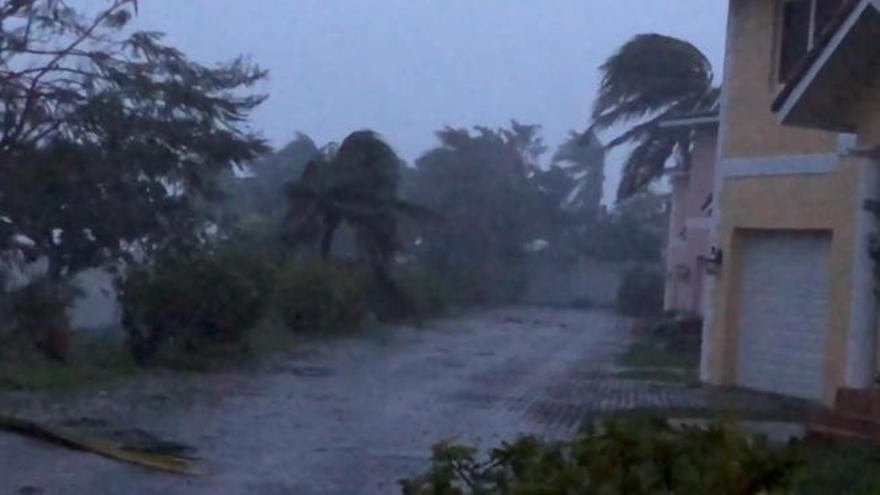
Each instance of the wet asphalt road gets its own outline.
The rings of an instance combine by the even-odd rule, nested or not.
[[[524,432],[553,437],[571,434],[579,425],[585,406],[600,407],[603,395],[591,399],[576,386],[606,374],[628,339],[623,321],[608,312],[524,308],[499,310],[428,323],[421,328],[388,328],[355,337],[303,345],[268,359],[255,369],[203,374],[159,372],[72,397],[5,396],[0,404],[43,420],[83,419],[116,427],[134,427],[196,447],[208,474],[196,479],[156,473],[83,453],[75,452],[0,432],[0,493],[91,494],[399,494],[396,480],[420,472],[427,463],[431,445],[444,438],[457,438],[489,447]]]

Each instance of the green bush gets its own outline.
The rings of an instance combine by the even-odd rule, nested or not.
[[[257,323],[266,308],[273,286],[273,277],[266,260],[242,251],[219,246],[204,249],[161,253],[153,264],[130,271],[119,285],[119,297],[122,310],[122,322],[127,332],[131,351],[136,360],[142,362],[151,357],[165,344],[174,344],[179,351],[196,352],[208,344],[227,344],[240,342],[245,333]]]
[[[308,333],[319,333],[349,329],[359,325],[365,314],[364,289],[364,275],[350,267],[328,263],[296,261],[289,264],[284,268],[279,276],[276,297],[279,313],[286,325],[293,331]]]
[[[616,310],[623,315],[643,317],[659,315],[662,311],[665,280],[662,274],[640,267],[626,273],[617,294],[616,303]]]
[[[403,494],[408,495],[435,495],[580,494],[633,495],[685,494],[690,495],[752,495],[790,492],[793,478],[801,463],[795,447],[775,448],[759,437],[751,438],[722,423],[704,429],[695,427],[674,427],[662,420],[609,421],[600,432],[586,433],[571,441],[546,443],[529,437],[493,450],[488,460],[482,463],[476,459],[477,448],[441,442],[434,448],[432,465],[424,476],[402,482]]]
[[[65,361],[69,352],[71,333],[68,311],[78,293],[66,280],[52,281],[43,278],[35,280],[24,286],[16,289],[7,294],[7,310],[11,323],[9,333],[10,342],[5,347],[21,351],[21,344],[38,349],[48,357]]]
[[[452,291],[447,281],[430,270],[421,266],[407,266],[401,270],[397,277],[402,290],[408,299],[412,311],[416,317],[428,316],[441,313],[451,305],[452,297]]]
[[[665,315],[650,327],[649,335],[665,343],[668,350],[674,352],[698,355],[701,348],[703,319],[697,315],[677,312]]]

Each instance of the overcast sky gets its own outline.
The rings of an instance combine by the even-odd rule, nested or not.
[[[545,139],[552,149],[564,139],[569,130],[586,128],[589,109],[599,81],[597,67],[620,45],[637,33],[656,32],[685,38],[704,50],[720,72],[727,1],[713,0],[142,0],[138,27],[167,32],[170,41],[199,61],[224,60],[244,53],[270,71],[270,80],[265,87],[271,98],[256,112],[254,125],[276,146],[284,145],[300,130],[321,143],[341,139],[352,130],[369,127],[383,134],[404,157],[411,161],[435,144],[434,131],[445,126],[504,125],[511,119],[543,125]],[[619,157],[611,157],[608,190],[614,189],[615,167]]]

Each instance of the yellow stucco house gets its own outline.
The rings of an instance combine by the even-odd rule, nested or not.
[[[711,304],[705,319],[701,375],[709,383],[744,387],[831,403],[838,388],[870,388],[877,374],[878,316],[870,241],[878,226],[875,217],[864,207],[867,201],[880,198],[880,21],[880,0],[730,0],[711,238],[715,247],[707,291]]]

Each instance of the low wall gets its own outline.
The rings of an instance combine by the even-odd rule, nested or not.
[[[99,330],[118,327],[120,323],[120,310],[113,285],[113,275],[102,269],[87,269],[76,274],[73,278],[73,284],[81,290],[69,312],[72,328],[80,330]],[[11,287],[16,287],[24,285],[31,279],[41,276],[46,270],[46,260],[40,260],[34,263],[22,267],[18,265],[8,265],[0,266],[0,270],[5,271],[6,283]]]
[[[539,305],[562,306],[587,304],[600,307],[610,307],[614,305],[619,288],[626,272],[637,265],[630,262],[612,262],[588,258],[584,258],[574,263],[562,264],[555,261],[537,258],[530,261],[527,266],[528,286],[523,298],[523,303]]]

